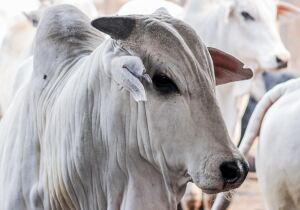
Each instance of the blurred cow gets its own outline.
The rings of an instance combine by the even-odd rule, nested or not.
[[[120,14],[142,14],[149,13],[152,8],[166,7],[171,14],[181,18],[192,26],[203,39],[207,45],[219,48],[239,58],[247,65],[252,67],[255,71],[254,81],[239,82],[225,85],[217,88],[217,96],[229,133],[236,143],[239,139],[240,132],[236,132],[236,128],[240,126],[241,118],[247,105],[250,91],[254,88],[253,92],[261,97],[263,94],[257,86],[263,87],[263,82],[259,73],[264,70],[271,71],[287,67],[290,56],[283,44],[280,38],[277,26],[277,21],[278,17],[287,13],[298,12],[298,8],[286,3],[278,2],[271,0],[192,0],[188,1],[183,10],[177,5],[170,6],[172,3],[161,0],[150,1],[148,6],[147,1],[137,0],[132,0],[120,9]]]
[[[33,38],[35,34],[35,29],[28,20],[24,17],[18,21],[12,26],[11,26],[7,32],[2,45],[0,49],[0,111],[1,115],[7,110],[12,96],[15,77],[17,73],[17,70],[25,58],[30,55],[31,49],[31,45]]]
[[[257,136],[259,139],[257,157],[257,171],[259,184],[261,188],[263,197],[268,210],[280,210],[284,209],[293,210],[297,210],[300,208],[299,195],[300,189],[299,184],[300,172],[299,174],[300,162],[296,155],[300,152],[299,134],[299,123],[300,113],[299,109],[300,83],[300,79],[295,79],[277,86],[269,91],[258,104],[251,118],[243,140],[239,149],[246,156]],[[218,197],[213,210],[224,210],[223,206],[227,201],[220,197]]]
[[[300,29],[299,24],[300,26],[300,16],[293,16],[292,18],[288,17],[284,18],[280,20],[280,33],[283,41],[286,47],[292,55],[288,70],[291,73],[297,76],[300,76],[300,38],[299,40],[300,34]],[[292,3],[298,6],[300,6],[300,1],[298,0],[284,0],[287,2]]]

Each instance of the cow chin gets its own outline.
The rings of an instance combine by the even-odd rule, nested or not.
[[[209,194],[215,194],[221,192],[226,191],[224,184],[221,178],[219,179],[215,177],[213,178],[209,178],[208,176],[204,176],[204,179],[203,176],[199,175],[199,173],[196,173],[195,176],[191,175],[191,182],[193,183],[203,191],[204,193]],[[200,178],[201,177],[203,178]]]
[[[231,190],[232,190],[239,187],[243,182],[244,181],[241,181],[234,184],[235,185],[230,185],[230,186],[225,184],[222,182],[218,185],[212,186],[214,185],[208,186],[201,185],[201,183],[193,182],[195,184],[204,192],[202,193],[211,194],[216,194],[221,192],[225,192]]]
[[[210,186],[210,187],[201,186],[200,184],[192,182],[195,184],[204,192],[202,193],[209,194],[215,194],[226,191],[228,190],[223,189],[222,185],[214,187]]]

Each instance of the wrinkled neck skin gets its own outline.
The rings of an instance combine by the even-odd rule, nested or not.
[[[73,74],[68,74],[62,68],[63,75],[57,75],[59,82],[45,87],[39,101],[41,107],[38,111],[38,121],[41,126],[39,130],[41,138],[41,166],[36,187],[32,188],[30,200],[33,206],[23,209],[77,209],[92,210],[96,209],[119,210],[138,210],[142,209],[153,210],[175,210],[180,199],[183,195],[188,178],[182,174],[170,171],[165,162],[156,157],[151,148],[151,140],[148,132],[144,129],[147,125],[147,112],[145,102],[135,102],[128,92],[122,88],[109,77],[109,61],[115,56],[129,55],[126,51],[122,50],[115,41],[107,40],[90,55],[68,64],[64,63],[63,67]],[[77,94],[70,94],[70,91]]]

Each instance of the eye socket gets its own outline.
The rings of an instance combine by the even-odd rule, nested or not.
[[[155,89],[160,92],[166,94],[177,92],[179,92],[179,90],[177,86],[171,79],[164,75],[160,74],[157,74],[153,76],[152,81]]]
[[[242,10],[241,14],[243,17],[245,21],[255,21],[255,18],[248,13],[249,12],[243,11]]]

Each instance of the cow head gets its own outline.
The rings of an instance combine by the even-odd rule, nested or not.
[[[280,16],[293,12],[300,12],[297,8],[286,3],[277,3],[273,0],[228,0],[224,1],[219,1],[218,4],[222,5],[221,8],[225,15],[221,19],[225,21],[224,26],[223,40],[229,52],[237,56],[247,64],[253,66],[254,68],[268,70],[275,70],[287,67],[288,62],[290,58],[290,54],[284,46],[282,42],[279,34],[277,21]]]
[[[137,109],[130,109],[130,113],[135,115],[136,127],[133,132],[137,134],[138,154],[160,171],[171,192],[183,194],[187,182],[192,181],[207,193],[214,193],[237,187],[241,184],[247,173],[247,164],[230,140],[218,107],[215,96],[215,84],[222,84],[232,81],[251,78],[252,74],[251,69],[244,69],[242,63],[235,58],[213,48],[207,49],[195,32],[191,28],[181,21],[174,19],[163,11],[159,10],[151,16],[127,16],[103,17],[93,21],[92,25],[99,30],[106,33],[112,37],[111,50],[105,53],[104,64],[105,70],[114,81],[122,87],[116,91],[120,94],[129,94],[124,89],[129,91],[136,101],[146,100],[135,105]],[[121,102],[123,108],[127,105]],[[136,146],[128,146],[132,149]]]
[[[275,70],[285,68],[288,63],[290,55],[286,48],[284,47],[279,35],[277,20],[288,13],[299,13],[299,9],[289,4],[275,0],[188,0],[186,7],[183,11],[183,19],[188,23],[193,26],[208,46],[215,46],[237,57],[249,66],[251,66],[256,69],[265,70]],[[168,5],[163,0],[156,1],[149,5],[147,10],[143,9],[143,3],[138,3],[138,1],[133,1],[122,7],[119,14],[126,14],[134,12],[134,14],[142,14],[146,13],[154,7],[162,6],[167,8],[173,15],[177,13],[174,5]]]

